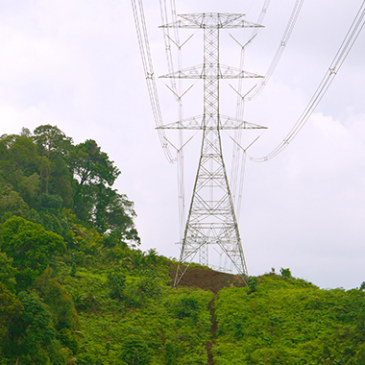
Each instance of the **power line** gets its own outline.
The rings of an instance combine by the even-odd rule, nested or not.
[[[287,44],[289,40],[296,23],[302,7],[304,0],[297,0],[294,6],[286,28],[282,37],[280,44],[270,65],[265,75],[264,79],[258,86],[254,88],[252,93],[250,97],[245,98],[245,101],[250,101],[254,99],[264,88],[273,74],[278,64]]]
[[[257,158],[255,157],[250,157],[250,160],[254,162],[264,162],[275,157],[286,148],[295,137],[296,137],[320,102],[337,74],[342,66],[357,39],[365,23],[364,19],[365,15],[365,0],[361,6],[356,16],[343,41],[334,58],[317,89],[304,110],[297,122],[279,145],[271,152],[266,156]]]
[[[177,171],[178,193],[179,218],[180,238],[182,239],[184,230],[185,218],[185,193],[184,160],[184,149],[183,151],[184,139],[183,130],[179,130],[179,146],[176,150],[177,154],[176,161],[177,159]],[[182,45],[180,42],[180,37],[178,28],[173,28],[174,34],[174,40],[170,33],[170,28],[162,28],[164,37],[165,47],[169,73],[174,73],[174,63],[172,47],[177,46],[178,69],[182,69]],[[173,23],[177,21],[176,7],[175,0],[170,0],[170,4],[168,7],[166,0],[160,0],[160,7],[162,24],[169,24],[170,22],[168,14],[169,12],[171,16],[171,22]],[[178,104],[179,116],[178,115],[179,120],[183,120],[183,116],[182,87],[182,80],[179,78],[177,84],[175,78],[170,78],[171,88],[170,90],[172,91]]]
[[[232,158],[232,162],[230,183],[234,205],[236,208],[237,219],[239,219],[242,194],[246,159],[246,155],[239,146],[241,144],[242,136],[242,130],[234,130],[234,139],[237,143],[233,143]],[[238,91],[236,109],[236,119],[243,119],[244,114],[245,100],[241,95],[242,91],[243,79],[238,79]],[[252,32],[247,43],[243,47],[241,44],[240,69],[244,70],[244,58],[246,49],[252,42],[259,32],[260,28],[253,28]],[[271,0],[265,0],[258,18],[255,24],[262,24],[270,4]]]
[[[304,0],[296,0],[283,35],[278,48],[262,82],[257,85],[248,92],[249,97],[245,96],[245,97],[240,96],[242,88],[242,80],[239,80],[236,113],[236,117],[242,119],[244,114],[245,102],[250,101],[259,95],[268,83],[278,64],[293,31],[300,13]],[[235,140],[238,144],[233,145],[232,167],[231,180],[232,192],[238,214],[237,213],[238,218],[241,206],[244,176],[246,154],[237,146],[241,144],[242,131],[238,130],[235,133]],[[241,46],[241,51],[240,68],[243,69],[244,65],[244,57],[245,51],[250,44],[252,44],[252,40],[257,36],[259,29],[253,29],[253,30],[248,42],[243,46]],[[265,0],[264,4],[258,19],[257,24],[262,24],[268,8],[270,4],[270,0]]]
[[[140,52],[145,76],[150,100],[151,105],[155,122],[157,127],[163,125],[162,115],[156,84],[153,67],[145,19],[142,0],[131,0],[133,13]],[[167,160],[171,163],[176,162],[172,155],[168,144],[166,140],[166,136],[164,130],[158,130],[158,133],[161,145]]]
[[[202,130],[203,134],[200,158],[189,213],[186,224],[175,283],[176,286],[186,270],[186,263],[191,262],[198,253],[201,264],[208,264],[208,246],[217,248],[220,256],[224,253],[234,265],[238,273],[243,277],[248,274],[238,229],[237,219],[240,209],[247,152],[247,148],[240,146],[241,138],[240,132],[235,134],[236,151],[233,155],[232,181],[235,192],[237,204],[235,209],[230,185],[227,177],[222,148],[221,137],[221,130],[258,129],[266,129],[243,120],[245,101],[251,100],[261,92],[274,72],[295,25],[304,0],[296,1],[278,49],[266,73],[266,79],[243,96],[241,95],[242,83],[238,83],[238,98],[235,118],[220,114],[219,93],[221,79],[253,78],[259,76],[243,71],[245,51],[257,34],[259,25],[247,22],[244,14],[208,13],[182,14],[177,18],[175,0],[170,0],[169,6],[165,0],[160,0],[161,17],[163,22],[165,48],[169,74],[160,77],[171,79],[169,89],[174,93],[179,106],[179,121],[167,125],[163,125],[150,51],[146,25],[144,17],[142,0],[131,0],[142,61],[154,116],[161,143],[167,159],[171,162],[177,161],[171,155],[168,143],[177,150],[180,217],[180,227],[184,222],[183,149],[186,144],[180,133],[180,145],[177,149],[165,136],[164,129],[193,130]],[[259,158],[250,157],[251,161],[262,162],[274,157],[279,153],[294,139],[324,95],[345,60],[364,25],[365,0],[359,11],[326,74],[302,115],[286,137],[269,155]],[[241,47],[240,69],[222,65],[219,58],[219,33],[221,29],[244,28],[246,27],[254,29],[248,42]],[[182,69],[181,49],[188,40],[181,43],[177,28],[204,30],[204,64]],[[187,91],[182,92],[182,79],[203,80],[204,99],[203,114],[183,119],[182,112],[182,98]],[[177,46],[178,56],[178,71],[175,70],[172,49],[173,45]],[[271,0],[265,0],[259,19],[261,23]],[[174,35],[168,28],[174,28]]]

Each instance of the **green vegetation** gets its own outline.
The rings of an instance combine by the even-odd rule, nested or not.
[[[25,129],[18,135],[0,137],[0,365],[52,365],[80,364],[87,365],[186,365],[337,364],[352,365],[365,363],[365,283],[358,289],[346,291],[342,289],[323,290],[303,280],[294,278],[289,269],[283,268],[277,276],[274,271],[259,277],[248,277],[248,287],[229,287],[230,279],[201,266],[190,271],[199,277],[189,279],[191,284],[199,283],[202,288],[187,287],[171,288],[170,274],[175,263],[152,250],[143,252],[137,248],[140,242],[133,220],[135,215],[132,202],[112,188],[120,172],[95,142],[90,140],[77,145],[58,128],[47,125],[39,127],[32,133]],[[228,287],[219,290],[218,281]],[[231,282],[239,286],[235,277]]]
[[[363,292],[357,289],[348,291],[342,289],[328,290],[322,290],[307,282],[284,275],[284,271],[281,276],[273,275],[265,275],[259,278],[256,290],[252,292],[247,288],[231,288],[221,290],[216,303],[216,317],[218,324],[218,328],[214,359],[216,364],[359,364],[363,363],[365,343],[365,297]]]

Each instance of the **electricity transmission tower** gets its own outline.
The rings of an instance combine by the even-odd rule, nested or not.
[[[225,79],[256,78],[260,76],[233,67],[222,65],[220,61],[219,45],[221,29],[244,28],[252,28],[261,26],[246,21],[243,14],[212,13],[181,14],[178,21],[160,27],[165,28],[182,28],[204,30],[204,40],[203,64],[184,69],[162,76],[164,78],[200,79],[204,82],[203,103],[203,114],[178,121],[178,122],[161,126],[160,129],[173,129],[202,130],[202,140],[199,164],[183,239],[178,267],[175,280],[175,287],[179,283],[191,261],[199,253],[200,263],[208,266],[209,258],[209,247],[213,248],[221,255],[226,255],[242,278],[248,275],[230,189],[223,156],[220,130],[255,129],[262,129],[266,128],[238,119],[220,114],[220,80]]]

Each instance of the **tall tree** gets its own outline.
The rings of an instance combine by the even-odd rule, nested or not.
[[[29,209],[28,205],[24,201],[20,195],[15,191],[14,191],[8,186],[0,184],[0,223],[2,223],[9,218],[14,215],[25,216]]]
[[[41,172],[42,184],[43,193],[59,194],[60,191],[64,193],[66,189],[69,196],[71,189],[71,175],[66,163],[69,155],[73,147],[73,143],[72,138],[68,137],[56,126],[45,125],[35,128],[33,139],[38,148],[39,154],[49,162],[45,163]]]
[[[10,291],[0,282],[0,359],[1,357],[1,348],[8,331],[8,328],[11,322],[15,322],[20,315],[23,309],[22,305],[20,303]]]
[[[9,183],[18,191],[19,191],[23,176],[29,176],[38,171],[41,164],[42,160],[38,154],[36,145],[33,142],[31,138],[23,136],[11,135],[3,135],[0,139],[0,169],[5,179]]]
[[[12,321],[8,327],[8,332],[3,345],[3,352],[6,357],[16,359],[16,364],[20,363],[27,364],[51,364],[49,357],[44,349],[50,346],[55,338],[56,333],[51,320],[51,314],[35,293],[20,292],[18,296],[23,309],[21,316],[16,321]]]
[[[77,179],[80,185],[89,184],[107,184],[112,186],[117,177],[120,175],[119,169],[113,165],[113,161],[110,161],[108,155],[104,152],[102,152],[100,148],[94,140],[88,140],[83,143],[76,145],[71,154],[70,159],[70,166],[76,179]]]
[[[20,217],[15,216],[10,218],[3,224],[1,236],[1,250],[13,259],[13,265],[17,268],[18,272],[16,276],[18,288],[22,290],[27,289],[38,275],[42,274],[48,265],[53,255],[65,251],[66,247],[62,237],[52,232],[46,231],[41,225],[30,222]]]
[[[49,159],[51,158],[52,154],[59,153],[65,156],[69,154],[73,142],[72,138],[68,137],[56,126],[47,125],[43,125],[38,127],[34,130],[34,134],[33,138],[36,144],[41,151],[40,155],[45,155]]]

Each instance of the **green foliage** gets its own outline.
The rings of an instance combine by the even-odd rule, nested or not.
[[[141,336],[135,335],[129,335],[122,342],[120,354],[120,358],[129,365],[147,365],[151,363],[152,359],[152,352],[149,348],[147,343]]]
[[[103,361],[98,356],[91,353],[83,353],[77,356],[77,364],[84,365],[104,365]],[[120,365],[124,365],[123,363]]]
[[[250,289],[250,292],[255,292],[258,284],[258,279],[259,278],[250,276],[247,281],[248,288]]]
[[[290,269],[281,268],[279,276],[274,270],[260,277],[249,277],[245,288],[225,288],[218,293],[183,287],[171,289],[170,268],[175,262],[157,254],[155,250],[144,252],[134,248],[140,241],[133,220],[135,216],[133,205],[126,196],[112,188],[120,172],[93,139],[74,146],[73,140],[55,126],[46,125],[36,128],[33,134],[24,128],[20,135],[0,136],[0,364],[45,365],[79,364],[84,365],[138,364],[165,365],[240,365],[333,364],[356,365],[365,363],[365,283],[357,290],[322,290],[303,280],[292,277]]]
[[[18,193],[14,191],[8,186],[0,184],[0,223],[4,222],[9,218],[14,215],[25,217],[29,209],[28,205],[24,201],[19,195]]]
[[[33,207],[37,206],[38,202],[38,198],[41,186],[41,182],[40,175],[36,172],[29,176],[23,176],[21,182],[19,191],[21,195],[27,204]]]
[[[70,276],[73,277],[75,277],[77,271],[77,267],[75,262],[73,262],[71,268]]]
[[[93,227],[101,233],[115,231],[114,237],[119,236],[119,243],[124,244],[131,242],[139,244],[140,240],[133,221],[135,214],[132,204],[124,194],[119,194],[112,186],[120,173],[106,153],[102,151],[95,141],[89,140],[77,145],[73,144],[72,138],[68,137],[56,126],[44,125],[35,129],[33,135],[27,130],[23,129],[20,135],[4,135],[0,137],[0,223],[15,215],[25,218],[33,222],[43,225],[46,230],[50,230],[66,237],[70,232],[64,221],[63,208],[71,209],[78,221],[89,227]]]
[[[72,139],[66,136],[60,129],[55,126],[47,125],[37,127],[34,131],[34,141],[37,146],[41,152],[41,155],[49,157],[56,154],[66,155],[70,152],[72,144]]]
[[[0,137],[0,168],[4,180],[18,191],[21,187],[22,180],[24,176],[30,176],[39,169],[41,163],[41,159],[38,155],[36,146],[30,137],[11,135],[4,135]]]
[[[57,331],[57,338],[63,346],[68,348],[71,352],[73,354],[77,354],[79,351],[80,342],[77,336],[75,336],[75,333],[68,328],[65,328],[65,327]]]
[[[11,324],[15,322],[20,315],[23,309],[22,305],[20,304],[19,300],[17,300],[13,294],[8,291],[4,285],[0,281],[0,356],[3,349],[4,340],[8,333],[8,328]]]
[[[18,297],[23,308],[22,313],[17,321],[13,321],[8,327],[8,332],[4,342],[3,353],[9,358],[21,358],[21,363],[28,364],[51,364],[50,359],[45,350],[50,346],[55,338],[56,331],[53,327],[51,320],[51,314],[35,293],[20,292]]]
[[[143,255],[137,254],[138,260],[143,256],[145,261],[139,263],[139,267],[149,267],[143,270],[119,266],[119,262],[136,251],[124,249],[123,255],[93,256],[99,263],[93,267],[79,267],[74,277],[69,276],[69,268],[59,269],[59,279],[72,296],[79,314],[82,336],[80,346],[80,351],[77,355],[78,362],[83,364],[108,363],[127,364],[126,360],[122,360],[122,345],[129,336],[135,336],[143,340],[151,357],[151,364],[200,364],[205,365],[207,361],[205,346],[206,341],[211,338],[209,304],[213,298],[213,293],[181,288],[171,289],[168,276],[169,270],[169,261],[158,256],[153,252]],[[180,319],[176,306],[184,302],[194,303],[188,309],[191,315]],[[121,298],[111,298],[111,287],[122,285]],[[138,361],[149,361],[149,359],[139,359]]]
[[[16,283],[15,276],[17,272],[17,270],[12,266],[12,262],[13,260],[8,258],[6,254],[7,253],[0,252],[0,282],[4,284],[10,291],[14,292],[15,290]]]
[[[191,319],[196,320],[199,314],[201,304],[199,302],[196,298],[189,296],[191,297],[182,297],[178,303],[177,304],[175,312],[177,317],[180,319],[189,318],[193,318]]]
[[[46,305],[51,309],[53,322],[56,329],[59,331],[66,328],[74,331],[79,329],[78,316],[71,296],[64,287],[53,278],[52,277],[52,269],[47,268],[41,276],[37,277],[32,287],[35,289]]]
[[[287,276],[282,271],[282,276],[268,275],[258,278],[258,284],[254,293],[247,288],[234,288],[220,290],[215,312],[218,324],[218,335],[214,352],[214,364],[221,364],[316,364],[352,364],[353,359],[357,356],[361,358],[361,350],[364,339],[362,332],[365,315],[365,296],[360,290],[345,291],[340,289],[330,290],[321,290],[307,282]]]
[[[21,318],[21,328],[23,329],[22,334],[17,328],[17,332],[24,340],[20,345],[24,350],[24,352],[33,352],[35,347],[39,345],[49,345],[55,337],[55,332],[51,320],[52,315],[38,297],[34,293],[20,292],[18,296],[19,299],[24,308]]]
[[[10,218],[3,224],[1,236],[1,250],[13,259],[13,265],[17,268],[18,272],[16,275],[19,290],[27,289],[32,283],[36,276],[43,273],[50,261],[53,255],[63,252],[66,248],[62,238],[56,234],[45,230],[41,225],[30,222],[22,218],[13,216],[15,217]]]
[[[70,155],[72,169],[74,173],[78,178],[80,182],[80,185],[106,183],[111,186],[120,173],[120,171],[114,166],[112,161],[110,161],[107,154],[102,151],[95,141],[91,140],[88,140],[83,143],[81,143],[74,148],[73,149]]]
[[[126,281],[125,277],[126,276],[121,273],[117,272],[113,272],[108,275],[108,283],[110,287],[111,291],[110,292],[110,297],[113,299],[117,299],[121,300],[123,297],[123,291],[125,287],[125,283]]]
[[[70,358],[70,355],[66,348],[64,348],[60,341],[56,340],[53,340],[50,345],[46,348],[47,353],[52,365],[64,365],[68,363],[68,359]]]
[[[177,362],[179,354],[179,351],[177,346],[171,340],[167,340],[165,344],[165,349],[164,358],[166,365],[175,365],[179,364]]]
[[[139,275],[137,270],[146,270],[156,266],[158,259],[154,250],[147,255],[140,251],[132,252],[128,247],[141,243],[133,221],[135,215],[132,202],[111,187],[120,173],[106,153],[92,139],[77,145],[55,126],[46,125],[36,128],[33,135],[29,130],[23,129],[20,135],[4,135],[0,137],[0,344],[0,364],[48,364],[63,365],[76,362],[74,357],[77,353],[77,363],[94,364],[108,363],[104,352],[116,363],[123,363],[120,357],[121,349],[114,342],[100,343],[101,354],[94,353],[95,341],[79,343],[83,332],[80,326],[78,311],[86,315],[104,310],[120,313],[134,305],[142,310],[161,292],[161,281],[168,282],[165,276],[160,280],[160,268],[149,277]],[[105,272],[95,273],[89,272],[105,265],[111,268]],[[19,301],[10,291],[19,293]],[[65,285],[60,282],[60,274]],[[122,317],[117,320],[118,325]]]
[[[290,269],[288,267],[287,269],[281,268],[280,272],[283,277],[290,278],[292,277]]]

